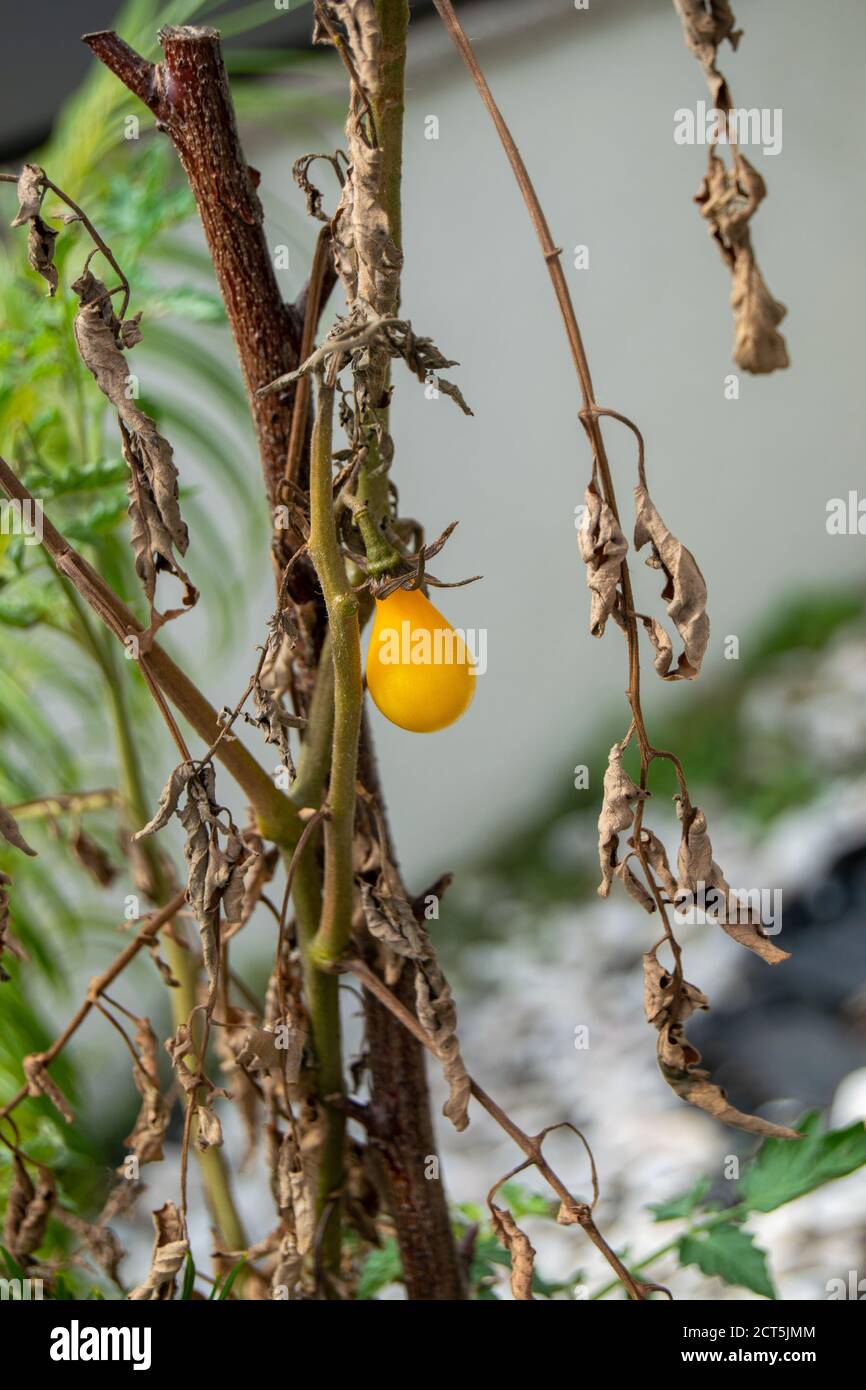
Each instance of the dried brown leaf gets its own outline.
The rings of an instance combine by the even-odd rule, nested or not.
[[[649,567],[663,571],[666,581],[661,595],[667,606],[667,613],[674,623],[684,646],[675,669],[671,671],[672,647],[665,633],[663,643],[658,634],[658,625],[652,620],[643,619],[657,652],[655,669],[664,680],[693,679],[699,674],[709,637],[709,620],[706,614],[707,589],[702,574],[691,552],[670,533],[655,507],[644,484],[640,483],[635,489],[636,515],[634,541],[637,552],[649,543],[651,550],[646,562]]]
[[[19,206],[17,213],[11,224],[13,228],[21,225],[40,214],[45,188],[45,171],[37,164],[25,164],[17,184],[17,191]]]
[[[277,1200],[280,1210],[288,1216],[292,1226],[298,1254],[302,1257],[312,1248],[316,1229],[316,1206],[303,1157],[291,1133],[287,1133],[282,1139],[278,1155],[276,1177]]]
[[[656,904],[652,895],[630,867],[629,859],[634,856],[630,854],[614,868],[614,876],[620,879],[630,896],[649,913],[656,911]]]
[[[489,1203],[494,1232],[511,1257],[511,1289],[514,1299],[522,1301],[527,1300],[534,1301],[532,1290],[535,1251],[526,1235],[518,1225],[510,1211]]]
[[[58,232],[46,224],[38,215],[30,220],[28,231],[28,261],[31,266],[48,284],[48,298],[55,295],[59,281],[59,275],[53,259]]]
[[[289,739],[289,731],[305,728],[306,720],[289,712],[275,695],[260,681],[256,681],[253,690],[253,699],[256,711],[255,717],[245,711],[243,716],[246,722],[262,730],[265,734],[265,742],[278,748],[280,759],[292,779],[297,775],[292,757]]]
[[[170,1301],[174,1296],[176,1288],[175,1278],[183,1264],[189,1248],[181,1213],[174,1203],[166,1202],[163,1207],[152,1214],[155,1236],[150,1268],[145,1280],[128,1295],[130,1299],[136,1301]]]
[[[129,368],[124,352],[140,340],[139,315],[121,325],[114,312],[105,285],[87,269],[72,286],[80,300],[73,327],[80,356],[102,392],[115,408],[120,423],[122,452],[131,472],[128,485],[131,536],[136,568],[151,606],[154,600],[157,572],[168,569],[184,586],[183,602],[186,608],[194,605],[198,594],[176,557],[187,552],[189,537],[178,503],[178,476],[170,443],[160,434],[154,421],[138,407],[129,388]]]
[[[646,798],[648,794],[635,784],[625,769],[622,762],[624,745],[616,742],[610,750],[608,766],[604,778],[604,792],[602,806],[598,821],[600,866],[602,871],[602,880],[597,891],[601,897],[608,897],[617,862],[617,852],[620,834],[632,825],[634,818],[632,804]]]
[[[253,1026],[237,1031],[231,1042],[237,1065],[247,1072],[271,1071],[281,1072],[285,1066],[288,1083],[293,1084],[298,1080],[303,1052],[305,1037],[303,1030],[279,1024],[275,1032]]]
[[[209,1104],[200,1104],[196,1106],[196,1122],[195,1147],[199,1152],[203,1152],[212,1147],[220,1148],[223,1144],[223,1136],[221,1124],[218,1116]]]
[[[416,1009],[419,1021],[429,1037],[436,1055],[441,1063],[451,1092],[442,1110],[459,1131],[467,1127],[471,1083],[462,1058],[457,1033],[457,1013],[450,986],[440,968],[427,932],[416,918],[407,899],[392,889],[399,880],[392,865],[388,864],[374,887],[362,881],[361,892],[365,920],[370,933],[397,955],[411,959],[415,966]]]
[[[28,1088],[29,1095],[33,1097],[43,1096],[51,1101],[66,1122],[70,1124],[74,1122],[74,1113],[69,1102],[57,1084],[49,1074],[39,1054],[31,1054],[23,1059],[22,1065]]]
[[[21,1263],[26,1263],[43,1241],[48,1219],[55,1202],[55,1185],[48,1169],[38,1166],[36,1185],[32,1181],[25,1165],[15,1152],[12,1157],[12,1178],[8,1193],[4,1227],[3,1243],[13,1257]]]
[[[705,74],[714,106],[726,110],[730,104],[730,96],[724,79],[716,67],[717,49],[726,38],[730,42],[732,49],[736,49],[743,31],[736,29],[736,22],[729,0],[674,0],[674,4],[682,22],[686,44],[699,62]]]
[[[36,853],[23,838],[14,815],[6,808],[0,805],[0,836],[10,844],[30,857],[35,857]]]
[[[658,1064],[665,1081],[682,1100],[703,1110],[721,1122],[748,1132],[768,1137],[789,1139],[801,1137],[797,1132],[750,1114],[739,1111],[729,1103],[723,1089],[709,1080],[709,1072],[700,1068],[701,1054],[683,1033],[684,1024],[695,1011],[709,1009],[707,997],[695,986],[684,980],[677,983],[676,977],[658,962],[653,951],[644,955],[644,1000],[647,1019],[658,1031]]]
[[[741,902],[732,891],[719,865],[714,861],[705,814],[698,807],[687,807],[679,796],[675,801],[682,829],[678,857],[679,880],[676,895],[680,906],[696,898],[705,898],[708,891],[714,892],[721,901],[718,914],[707,913],[708,920],[715,920],[731,938],[759,955],[770,965],[788,959],[790,954],[775,945],[764,933],[760,920],[756,920],[750,906]]]
[[[23,960],[27,958],[22,946],[17,940],[12,932],[9,905],[9,894],[8,889],[11,885],[11,880],[8,875],[0,870],[0,983],[7,983],[11,977],[2,964],[2,956],[4,952],[8,952],[17,958]]]
[[[608,619],[620,605],[621,595],[619,589],[622,565],[628,548],[626,539],[610,506],[601,496],[594,478],[588,485],[585,492],[585,509],[578,537],[581,556],[586,566],[587,574],[586,581],[591,593],[590,632],[595,637],[603,636]]]
[[[786,313],[785,307],[770,294],[757,263],[751,240],[750,221],[766,194],[765,182],[747,159],[737,150],[730,169],[712,148],[709,153],[707,170],[695,200],[717,246],[732,275],[731,301],[735,317],[734,359],[740,368],[754,374],[768,373],[789,366],[786,342],[778,327]]]
[[[673,902],[677,894],[677,884],[670,867],[665,847],[655,834],[647,826],[641,826],[640,841],[643,855],[654,873],[668,899]],[[632,848],[636,848],[634,837],[630,837],[628,843]]]
[[[91,877],[97,885],[104,888],[112,884],[117,875],[117,871],[102,846],[79,826],[69,836],[69,847],[74,857]]]
[[[133,838],[137,841],[162,829],[176,812],[180,796],[195,773],[195,765],[191,762],[184,762],[177,766],[172,772],[161,794],[155,815],[143,828],[136,832]]]
[[[76,1234],[83,1242],[90,1254],[111,1279],[117,1281],[120,1264],[126,1253],[113,1230],[102,1222],[102,1218],[97,1222],[92,1222],[56,1204],[52,1215],[63,1225]]]
[[[163,1157],[162,1143],[170,1122],[170,1110],[162,1094],[158,1079],[157,1062],[157,1039],[147,1018],[137,1020],[135,1039],[139,1059],[133,1066],[134,1083],[142,1098],[142,1103],[133,1129],[124,1141],[128,1152],[136,1156],[141,1164],[161,1161]],[[122,1163],[117,1172],[124,1176],[125,1169]]]
[[[181,1089],[188,1095],[202,1083],[202,1079],[197,1061],[189,1023],[180,1023],[173,1035],[166,1040],[164,1046],[170,1058],[172,1066]]]

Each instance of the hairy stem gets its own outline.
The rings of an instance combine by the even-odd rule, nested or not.
[[[356,776],[363,692],[360,655],[359,602],[351,590],[337,535],[333,502],[332,431],[335,391],[333,385],[320,378],[317,415],[311,451],[310,486],[311,525],[309,547],[326,601],[334,676],[334,719],[328,797],[329,818],[324,829],[325,862],[321,922],[311,951],[316,962],[326,967],[338,959],[350,941],[353,898],[353,849]]]

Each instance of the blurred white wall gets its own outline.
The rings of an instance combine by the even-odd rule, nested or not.
[[[706,151],[673,143],[674,112],[707,96],[669,0],[594,0],[581,12],[570,0],[501,1],[495,6],[458,6],[537,186],[564,259],[601,402],[633,416],[645,433],[653,495],[669,526],[695,551],[709,584],[713,628],[706,680],[723,671],[722,639],[738,633],[743,651],[753,627],[788,590],[862,576],[866,538],[827,536],[825,503],[862,484],[863,246],[866,241],[862,140],[859,121],[866,14],[861,1],[740,0],[735,9],[745,34],[737,54],[725,46],[720,59],[738,105],[783,108],[783,150],[776,158],[753,157],[770,190],[752,225],[758,256],[772,292],[786,304],[791,370],[761,379],[740,374],[740,400],[725,400],[722,383],[732,368],[728,275],[691,200],[702,178]],[[625,652],[615,629],[600,643],[587,634],[587,598],[573,520],[589,472],[577,388],[545,270],[515,185],[481,102],[441,29],[429,21],[413,29],[405,137],[405,314],[462,365],[453,370],[476,414],[467,421],[445,397],[431,402],[410,375],[398,370],[394,412],[395,470],[404,512],[423,519],[430,539],[457,516],[461,527],[433,568],[443,579],[483,572],[483,583],[438,595],[454,625],[488,629],[488,666],[469,714],[452,729],[431,737],[405,734],[374,714],[375,733],[404,865],[413,877],[455,863],[557,782],[568,787],[600,717],[624,706]],[[290,126],[248,143],[267,204],[272,189],[285,201],[291,162],[302,149]],[[631,436],[612,423],[606,432],[623,502],[635,475]],[[647,700],[689,713],[690,688],[660,684],[649,669]],[[572,270],[571,247],[589,246],[590,270]],[[337,125],[317,134],[319,150],[341,143]],[[425,139],[425,117],[438,116],[439,140]],[[657,589],[654,575],[639,579],[644,602]],[[236,674],[239,689],[250,662],[243,656]]]

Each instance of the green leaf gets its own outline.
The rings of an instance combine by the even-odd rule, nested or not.
[[[739,1184],[737,1197],[753,1211],[768,1212],[829,1182],[843,1177],[866,1164],[866,1128],[860,1120],[843,1129],[821,1133],[819,1112],[813,1112],[806,1116],[798,1128],[806,1137],[799,1141],[769,1139],[765,1140],[752,1163],[747,1167]]]
[[[695,1264],[705,1275],[719,1277],[729,1284],[745,1287],[763,1297],[774,1299],[776,1295],[768,1269],[766,1252],[753,1244],[753,1237],[751,1233],[732,1223],[723,1223],[702,1231],[684,1234],[677,1243],[681,1265]]]
[[[216,1295],[218,1301],[222,1301],[228,1298],[235,1281],[242,1268],[246,1262],[246,1258],[242,1257],[232,1268],[219,1291]],[[214,1292],[217,1286],[215,1284]]]
[[[656,1223],[681,1218],[687,1218],[702,1202],[711,1185],[711,1178],[702,1176],[693,1186],[690,1190],[665,1202],[653,1204],[648,1204],[648,1209],[653,1212]]]
[[[519,1221],[523,1216],[532,1215],[552,1217],[557,1209],[557,1203],[541,1193],[536,1192],[518,1183],[510,1182],[504,1184],[501,1190],[514,1217]]]
[[[185,1261],[184,1274],[180,1298],[183,1301],[190,1301],[192,1297],[196,1274],[195,1264],[189,1251],[185,1253]]]
[[[402,1281],[402,1266],[396,1240],[388,1239],[381,1248],[372,1250],[363,1263],[356,1296],[358,1300],[371,1300],[377,1292],[388,1285]]]
[[[7,1268],[9,1277],[18,1280],[22,1280],[26,1277],[24,1271],[4,1245],[0,1244],[0,1253]]]

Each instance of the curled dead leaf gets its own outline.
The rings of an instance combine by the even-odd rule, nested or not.
[[[731,300],[735,319],[734,359],[740,368],[754,374],[763,374],[788,367],[789,359],[785,340],[778,327],[786,315],[786,308],[771,295],[758,266],[751,240],[750,221],[766,194],[766,186],[761,176],[738,150],[731,168],[710,148],[707,170],[695,200],[732,278]]]
[[[198,1104],[195,1111],[196,1122],[195,1135],[195,1147],[200,1152],[204,1152],[210,1148],[217,1148],[223,1146],[223,1136],[221,1124],[218,1116],[209,1104]]]
[[[50,1101],[68,1124],[72,1124],[75,1118],[71,1105],[57,1084],[49,1074],[39,1054],[31,1054],[23,1059],[22,1065],[30,1096],[35,1097],[43,1096]]]
[[[656,959],[655,950],[644,955],[644,999],[646,1018],[658,1031],[657,1057],[660,1070],[666,1082],[680,1099],[706,1112],[721,1122],[745,1131],[767,1137],[794,1139],[801,1137],[797,1132],[754,1115],[739,1111],[729,1103],[723,1089],[711,1081],[708,1072],[700,1067],[701,1053],[684,1035],[684,1024],[695,1011],[709,1009],[708,999],[698,988],[667,970]]]
[[[489,1207],[494,1231],[502,1244],[508,1251],[511,1258],[511,1289],[514,1299],[520,1301],[534,1301],[532,1290],[535,1251],[526,1235],[518,1225],[510,1211],[490,1203]]]
[[[130,470],[128,487],[131,534],[136,570],[152,608],[158,571],[170,571],[183,585],[183,604],[187,609],[197,601],[197,592],[176,557],[186,555],[189,539],[187,528],[181,516],[178,498],[178,476],[171,445],[160,433],[154,421],[138,406],[129,388],[130,376],[125,351],[141,339],[138,315],[121,324],[114,312],[106,286],[87,269],[72,285],[80,301],[73,328],[79,354],[102,392],[115,408],[120,426],[122,454]],[[161,615],[162,622],[176,613]]]
[[[714,860],[705,814],[698,808],[687,805],[679,796],[676,800],[677,814],[681,823],[681,838],[678,855],[679,878],[676,895],[679,911],[693,901],[705,906],[708,892],[714,894],[718,905],[715,912],[707,911],[707,919],[717,923],[735,941],[756,953],[769,964],[776,964],[789,958],[789,953],[776,946],[765,933],[760,918],[760,912],[755,912],[750,903],[741,901],[731,889],[720,867]]]
[[[56,1194],[54,1181],[49,1171],[39,1164],[37,1168],[37,1180],[34,1184],[24,1163],[17,1152],[12,1155],[12,1177],[8,1192],[4,1225],[3,1243],[15,1260],[25,1265],[44,1240],[48,1218],[54,1206]]]
[[[138,1058],[133,1067],[133,1081],[142,1098],[142,1103],[133,1129],[124,1141],[127,1151],[137,1157],[140,1164],[162,1161],[163,1157],[162,1143],[170,1121],[170,1110],[162,1094],[158,1079],[157,1062],[157,1039],[147,1018],[139,1018],[136,1025],[135,1042]],[[121,1164],[118,1173],[125,1175],[125,1165]]]
[[[28,856],[35,857],[36,853],[25,840],[14,816],[7,808],[0,805],[0,836],[13,846]]]
[[[694,679],[698,676],[709,639],[709,620],[706,613],[707,590],[703,576],[691,552],[669,531],[654,505],[644,484],[640,482],[635,489],[636,518],[634,536],[635,549],[639,551],[649,543],[651,548],[646,565],[664,572],[665,580],[662,597],[683,643],[683,651],[674,670],[670,669],[673,655],[671,642],[661,625],[651,618],[641,619],[656,650],[655,669],[664,680]]]
[[[586,581],[591,593],[590,632],[595,637],[603,636],[608,618],[621,609],[620,581],[622,565],[628,549],[626,539],[610,506],[602,497],[593,478],[585,490],[585,509],[578,537],[580,552],[586,568]]]
[[[365,922],[371,934],[399,956],[409,958],[415,966],[416,1009],[419,1021],[430,1039],[432,1047],[441,1063],[451,1093],[442,1111],[459,1131],[467,1128],[471,1083],[461,1055],[457,1031],[457,1013],[450,986],[439,966],[428,933],[416,918],[408,901],[396,888],[399,880],[390,862],[374,886],[362,881],[361,893]]]
[[[146,1279],[129,1294],[130,1301],[170,1301],[174,1296],[176,1289],[176,1276],[184,1262],[189,1247],[181,1212],[173,1202],[166,1202],[152,1217],[155,1233],[155,1238],[150,1267]]]
[[[602,806],[598,821],[599,839],[599,856],[602,873],[602,880],[597,891],[600,896],[607,898],[617,864],[617,852],[620,835],[632,825],[634,818],[632,804],[646,798],[649,794],[635,784],[623,766],[624,745],[616,742],[610,750],[608,765],[604,779],[604,790]]]

